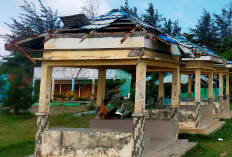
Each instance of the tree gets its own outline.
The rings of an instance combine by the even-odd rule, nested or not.
[[[181,32],[181,26],[180,28],[179,23],[177,19],[176,21],[174,21],[173,25],[172,36],[176,36],[180,34]]]
[[[23,76],[23,71],[21,70],[19,70],[16,74],[10,85],[10,87],[6,94],[6,98],[3,101],[3,106],[9,111],[14,110],[12,111],[16,114],[19,114],[22,110],[22,112],[26,112],[32,105],[34,102],[32,96],[32,87],[29,83]]]
[[[216,25],[219,35],[219,38],[223,40],[223,39],[228,37],[228,36],[232,35],[232,2],[226,7],[228,8],[223,8],[221,14],[214,14]]]
[[[97,0],[86,0],[86,4],[85,2],[84,6],[81,7],[81,13],[86,15],[89,19],[91,19],[98,16],[99,14],[98,9],[99,11],[99,1]]]
[[[12,23],[6,23],[10,30],[10,33],[0,35],[0,37],[1,37],[8,41],[8,42],[21,40],[29,37],[33,35],[36,35],[44,33],[48,31],[48,30],[52,30],[61,28],[61,22],[57,14],[57,10],[55,11],[51,11],[53,10],[49,7],[44,6],[44,5],[41,0],[38,0],[39,5],[38,9],[35,4],[25,0],[22,6],[20,6],[22,13],[19,14],[19,18],[18,19],[12,18]],[[7,57],[3,58],[3,61],[2,66],[4,66],[5,70],[6,71],[10,71],[9,68],[19,67],[23,67],[27,70],[26,71],[29,76],[32,76],[33,72],[33,68],[34,66],[25,56],[18,52],[13,52],[10,57]],[[34,53],[30,52],[30,56],[34,58],[37,57],[41,57],[41,53]]]
[[[214,22],[214,21],[211,16],[209,12],[204,9],[202,15],[198,21],[198,22],[195,26],[195,28],[193,28],[192,27],[191,32],[195,34],[194,35],[196,39],[197,44],[199,44],[201,46],[206,46],[211,49],[214,49],[214,45],[217,40],[217,33],[216,28]]]
[[[128,0],[125,0],[124,6],[121,6],[119,10],[122,11],[126,12],[136,17],[138,17],[137,10],[137,8],[136,7],[132,7],[132,9],[129,5],[129,4]]]
[[[162,27],[163,32],[168,34],[172,36],[176,36],[180,34],[181,32],[181,27],[179,25],[178,20],[177,20],[173,22],[172,21],[170,18],[167,22],[166,18],[164,21],[163,29]]]
[[[46,32],[49,30],[53,30],[61,28],[61,22],[57,14],[57,9],[54,13],[50,7],[45,7],[41,0],[37,0],[41,8],[37,9],[35,4],[33,3],[29,3],[28,1],[24,0],[24,4],[20,7],[23,12],[19,14],[19,20],[12,18],[12,23],[6,23],[6,24],[9,28],[11,33],[2,35],[0,36],[2,37],[8,41],[8,42],[17,40],[21,40],[31,36],[41,34]]]
[[[216,45],[215,52],[223,58],[228,60],[232,60],[232,35],[230,35],[231,36],[227,36],[225,39],[224,37],[224,40]]]
[[[164,18],[163,18],[161,13],[160,15],[157,9],[154,9],[153,4],[151,3],[148,4],[148,9],[146,9],[146,13],[144,14],[142,14],[143,21],[150,25],[159,29],[161,29],[162,25],[161,27],[161,22],[165,21],[164,20]]]

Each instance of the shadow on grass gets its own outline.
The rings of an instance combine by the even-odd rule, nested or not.
[[[26,156],[31,155],[33,154],[34,146],[34,140],[30,141],[26,141],[19,143],[10,145],[6,147],[0,147],[0,156],[3,157],[22,157]]]

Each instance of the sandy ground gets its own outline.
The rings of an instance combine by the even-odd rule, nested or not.
[[[68,106],[61,105],[57,106],[50,106],[50,113],[53,114],[68,113],[75,113],[83,111],[86,111],[86,107],[82,105],[80,106]],[[38,106],[34,106],[34,104],[29,111],[33,113],[36,113],[38,110]]]

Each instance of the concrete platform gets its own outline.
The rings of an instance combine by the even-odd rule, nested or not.
[[[224,121],[220,121],[216,119],[208,119],[210,120],[205,120],[200,123],[199,127],[195,128],[189,128],[179,127],[179,133],[183,133],[198,134],[205,134],[207,135],[220,129],[221,129],[221,127],[225,125],[225,122]]]
[[[192,149],[197,143],[193,142],[188,142],[188,140],[177,140],[177,141],[165,147],[164,148],[157,151],[156,151],[151,152],[151,151],[146,154],[145,153],[145,157],[180,157],[185,154],[188,150]],[[153,149],[155,150],[155,148]]]
[[[232,117],[232,111],[230,111],[226,113],[218,114],[214,115],[214,118],[217,119],[231,119]]]

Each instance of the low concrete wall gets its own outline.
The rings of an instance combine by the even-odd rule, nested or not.
[[[59,129],[51,129],[44,131],[42,142],[42,152],[41,156],[44,157],[89,157],[126,157],[131,156],[132,148],[132,133],[128,132],[122,132],[114,131],[107,129],[73,129],[61,128]]]
[[[223,113],[229,113],[230,109],[230,107],[229,109],[230,104],[229,100],[223,100],[222,104],[223,106]]]
[[[169,140],[175,138],[176,138],[177,132],[177,121],[175,120],[162,120],[146,119],[145,122],[145,135],[146,133],[148,134],[149,133],[150,138],[158,139],[163,140]],[[120,120],[115,119],[111,120],[112,119],[106,120],[96,119],[92,119],[91,118],[89,127],[92,128],[97,128],[104,129],[108,128],[114,130],[131,131],[132,133],[133,129],[133,123],[132,119],[118,119]]]

